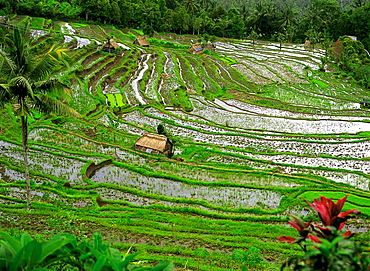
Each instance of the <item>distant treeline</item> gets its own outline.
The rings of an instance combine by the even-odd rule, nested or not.
[[[220,0],[214,0],[217,4],[222,6],[226,9],[235,8],[239,8],[245,5],[246,6],[253,9],[255,3],[259,1],[257,0],[252,0],[248,1],[244,0],[226,0],[228,1]],[[276,6],[280,8],[286,5],[291,5],[299,10],[304,14],[305,13],[305,9],[311,4],[311,0],[275,0],[271,2],[277,3],[276,4]],[[344,9],[351,9],[351,8],[360,6],[364,5],[364,4],[369,1],[363,1],[343,0],[339,0],[338,2],[340,6]]]
[[[325,38],[335,42],[340,36],[347,35],[357,36],[366,48],[370,48],[370,11],[370,3],[365,0],[342,0],[338,2],[334,0],[280,0],[276,1],[266,0],[254,0],[250,1],[240,0],[223,1],[219,0],[64,0],[0,0],[0,15],[15,14],[13,13],[62,20],[79,20],[109,24],[124,28],[140,28],[149,36],[155,32],[174,32],[180,34],[194,34],[201,35],[205,34],[231,38],[247,38],[252,36],[267,40],[303,43],[307,38],[317,43]]]

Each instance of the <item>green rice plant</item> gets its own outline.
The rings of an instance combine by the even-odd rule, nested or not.
[[[131,31],[136,32],[139,36],[143,36],[144,34],[142,30],[136,29],[131,29]]]
[[[184,45],[175,43],[171,41],[159,40],[155,38],[151,38],[147,41],[149,41],[151,45],[157,45],[165,48],[178,49],[182,50],[186,50],[190,47],[188,45]]]
[[[36,17],[32,17],[31,21],[31,25],[30,27],[32,28],[41,29],[43,28],[45,23],[45,19],[43,18]]]
[[[198,92],[196,93],[201,93],[201,92],[203,88],[203,84],[201,80],[195,75],[191,64],[188,59],[188,56],[184,56],[183,54],[179,53],[175,53],[177,59],[181,66],[181,71],[178,72],[181,73],[180,77],[182,77],[186,83],[186,86],[192,90]]]
[[[346,203],[344,207],[344,210],[354,209],[355,208],[360,210],[362,214],[366,216],[370,216],[369,208],[370,204],[370,196],[365,193],[363,193],[367,196],[357,196],[356,194],[352,193],[351,194]],[[307,191],[301,194],[300,196],[310,201],[317,197],[318,195],[334,199],[339,199],[348,194],[348,193],[337,191],[327,191],[323,190],[321,191]]]
[[[175,95],[178,99],[179,103],[184,109],[184,110],[188,112],[193,110],[193,106],[190,100],[189,99],[189,95],[186,91],[185,87],[183,86],[180,87],[174,90],[175,94]]]
[[[316,84],[320,87],[324,88],[328,88],[330,86],[322,81],[316,79],[312,79],[312,82]]]
[[[71,23],[71,25],[75,28],[88,27],[88,25],[87,24],[77,23]]]

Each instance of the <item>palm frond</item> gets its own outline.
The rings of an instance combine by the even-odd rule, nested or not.
[[[4,40],[6,44],[6,45],[9,47],[7,48],[14,49],[15,45],[15,44],[12,38],[8,35],[4,37]]]
[[[62,100],[69,102],[72,97],[72,92],[70,88],[65,84],[58,80],[53,78],[48,80],[37,82],[34,83],[34,87],[37,91],[37,93],[43,94]]]
[[[14,62],[5,51],[6,50],[2,50],[4,49],[0,47],[0,57],[1,61],[0,70],[2,71],[2,75],[4,75],[13,71],[16,69],[15,63]]]
[[[28,74],[28,76],[34,80],[35,81],[40,81],[44,80],[49,77],[52,71],[57,68],[59,64],[58,63],[57,59],[54,58],[49,55],[43,55],[36,58],[32,58],[34,59],[28,62],[32,65],[30,65],[30,70]]]
[[[40,95],[37,95],[35,100],[34,109],[40,112],[48,114],[50,113],[54,113],[66,116],[80,117],[81,116],[78,112],[61,101],[58,100],[42,94],[38,94]]]
[[[12,57],[16,63],[17,67],[21,70],[22,70],[26,63],[26,59],[28,54],[28,51],[30,47],[25,45],[29,45],[25,42],[25,33],[20,30],[21,29],[15,28],[14,29],[10,38],[7,38],[6,41],[10,49],[10,54],[11,52]]]
[[[58,54],[55,53],[55,50],[56,46],[54,43],[44,55],[44,57],[50,57],[52,60],[57,61]]]
[[[9,88],[11,95],[20,97],[21,98],[29,97],[30,99],[34,99],[34,94],[31,83],[25,77],[21,76],[19,76],[12,78],[9,82]]]
[[[68,55],[64,52],[66,52],[69,50],[66,48],[57,48],[55,51],[59,57],[61,59],[62,59]]]
[[[70,50],[66,48],[56,47],[54,53],[55,54],[57,55],[59,64],[62,66],[64,65],[65,67],[69,69],[70,68],[71,60],[66,52]]]
[[[6,103],[17,104],[14,108],[17,115],[24,116],[29,116],[32,108],[43,113],[53,113],[77,117],[81,115],[75,110],[63,102],[71,99],[71,89],[65,84],[56,79],[50,77],[51,73],[65,63],[63,58],[67,50],[51,45],[45,53],[41,54],[33,50],[29,46],[29,40],[27,36],[28,31],[21,32],[17,27],[10,35],[4,38],[7,44],[6,48],[0,47],[0,106]]]
[[[0,84],[0,107],[5,107],[3,106],[11,100],[11,98],[10,93],[8,88],[8,84]]]

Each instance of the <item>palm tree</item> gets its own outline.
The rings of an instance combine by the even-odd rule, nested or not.
[[[32,112],[36,111],[47,114],[53,113],[78,116],[78,113],[64,103],[70,99],[71,95],[71,90],[64,84],[58,80],[51,77],[51,72],[62,65],[62,56],[66,49],[62,49],[52,46],[48,51],[38,55],[29,45],[31,43],[28,38],[29,29],[21,30],[16,27],[5,38],[5,45],[0,47],[0,106],[4,106],[12,103],[15,115],[20,116],[22,129],[22,141],[25,176],[27,188],[27,209],[31,210],[31,196],[30,181],[28,163],[28,118],[32,116]]]
[[[298,16],[296,11],[292,5],[292,4],[290,5],[285,5],[280,12],[279,17],[280,17],[279,19],[280,27],[282,28],[286,28],[288,27],[296,24],[297,16]]]
[[[186,0],[185,5],[187,12],[192,16],[194,16],[195,12],[196,14],[200,8],[200,4],[197,2],[193,0]]]
[[[276,3],[275,3],[269,0],[267,1],[260,0],[262,1],[257,1],[255,4],[255,9],[254,13],[251,17],[251,24],[250,26],[254,28],[259,30],[266,35],[270,35],[272,30],[278,26],[276,19],[278,12],[277,13]]]

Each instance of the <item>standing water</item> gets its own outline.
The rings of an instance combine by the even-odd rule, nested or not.
[[[143,105],[147,104],[146,103],[142,97],[139,90],[139,81],[142,80],[145,71],[149,69],[148,61],[151,55],[152,54],[145,54],[141,56],[141,62],[139,66],[139,69],[140,71],[136,77],[132,82],[131,85],[134,90],[137,100]]]

